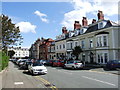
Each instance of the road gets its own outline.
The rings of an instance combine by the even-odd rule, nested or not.
[[[58,67],[53,67],[47,66],[48,72],[46,75],[41,75],[33,76],[29,73],[28,72],[23,70],[19,70],[18,67],[11,62],[9,62],[9,66],[7,70],[2,74],[2,88],[57,88],[55,89],[64,88],[108,88],[110,90],[109,88],[113,88],[111,90],[118,88],[118,77],[119,75],[107,73],[106,72],[102,72],[89,70],[71,70],[65,69]]]
[[[116,75],[108,73],[103,72],[99,72],[88,70],[73,70],[63,69],[59,67],[47,67],[48,69],[48,74],[44,76],[40,76],[55,85],[58,88],[118,88],[118,75]]]

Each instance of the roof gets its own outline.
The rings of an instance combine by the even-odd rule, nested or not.
[[[92,25],[90,25],[85,33],[88,33],[99,30],[113,26],[113,22],[112,24],[111,21],[107,20],[101,20],[107,23],[106,24],[103,28],[99,29],[98,27],[98,23],[102,21],[99,21]]]

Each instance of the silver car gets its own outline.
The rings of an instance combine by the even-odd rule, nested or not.
[[[78,69],[83,68],[83,63],[82,65],[81,61],[77,60],[69,60],[71,61],[67,61],[64,66],[64,68],[65,68]]]

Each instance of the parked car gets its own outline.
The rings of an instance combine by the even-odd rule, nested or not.
[[[58,60],[54,60],[52,66],[57,66]]]
[[[63,60],[58,60],[58,62],[57,66],[62,67],[64,67],[65,61]]]
[[[25,65],[23,64],[28,60],[26,59],[21,59],[23,60],[19,61],[18,65],[19,63],[19,66]]]
[[[44,65],[46,65],[47,61],[48,60],[40,60],[40,64],[41,63]]]
[[[32,63],[33,62],[29,59],[28,59],[25,61],[24,62],[21,66],[22,69],[26,69],[27,70],[28,69],[28,65],[31,65]]]
[[[66,61],[65,65],[64,63],[64,68],[65,68],[78,69],[83,68],[83,63],[82,65],[81,61],[77,60],[69,60],[71,61]]]
[[[46,63],[47,66],[51,66],[52,65],[52,61],[54,60],[47,60]]]
[[[56,60],[53,62],[53,66],[63,67],[64,65],[64,61],[62,60]]]
[[[32,63],[32,64],[28,66],[28,72],[29,70],[32,75],[41,74],[47,74],[47,69],[43,64],[36,62]]]
[[[113,69],[120,68],[120,60],[111,60],[107,62],[106,67],[106,68],[111,69]]]

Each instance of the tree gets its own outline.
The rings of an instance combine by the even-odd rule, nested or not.
[[[6,51],[8,46],[11,45],[16,45],[17,47],[18,44],[21,45],[23,37],[22,39],[22,37],[20,33],[19,27],[16,27],[15,24],[13,24],[11,19],[7,18],[9,17],[2,14],[0,17],[1,22],[2,26],[2,37],[0,37],[0,41],[2,38],[2,49]]]
[[[80,46],[76,46],[73,50],[72,53],[75,57],[76,55],[76,60],[78,60],[78,57],[81,52],[83,52]]]
[[[9,52],[8,50],[8,55],[11,59],[12,57],[15,53],[15,51],[11,50]]]

